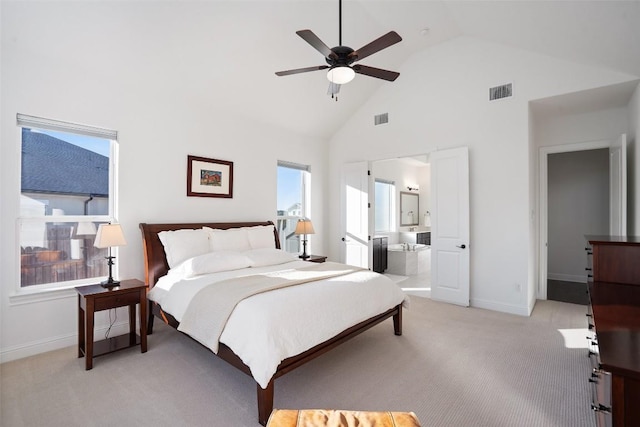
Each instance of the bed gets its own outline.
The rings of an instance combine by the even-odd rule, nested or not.
[[[265,426],[273,409],[274,380],[326,352],[388,318],[393,318],[394,335],[402,335],[402,308],[409,300],[392,281],[377,273],[336,263],[319,264],[302,261],[280,250],[279,237],[272,221],[261,222],[140,224],[142,234],[146,282],[150,307],[147,332],[151,335],[155,317],[194,338],[222,359],[254,379],[257,385],[258,421]],[[219,300],[217,292],[236,292],[253,280],[278,282],[272,290],[255,292],[233,306],[213,345],[204,338],[199,318],[206,307],[205,294],[216,297],[212,306]],[[284,328],[277,318],[293,316],[288,311],[315,310],[314,305],[322,312],[307,316],[303,321],[289,321]],[[278,333],[259,331],[253,334],[253,329],[272,322],[258,317],[274,315],[272,327]],[[208,230],[209,246],[205,248],[201,230]],[[329,296],[333,299],[331,304],[324,305],[316,303]],[[170,239],[181,235],[181,246],[174,245]],[[213,316],[223,317],[224,309],[215,308]],[[282,341],[281,347],[271,348],[271,341]],[[197,240],[184,245],[184,239],[196,236]],[[357,304],[349,303],[347,298],[357,298]],[[328,318],[340,318],[330,325]],[[367,298],[361,295],[366,286]],[[264,356],[254,357],[256,350]],[[208,252],[194,256],[194,252]],[[315,304],[308,305],[307,299]]]

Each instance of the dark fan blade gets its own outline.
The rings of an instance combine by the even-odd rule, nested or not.
[[[313,71],[321,70],[329,68],[329,66],[327,65],[322,65],[320,66],[316,66],[297,69],[276,72],[275,74],[279,76],[283,76],[301,73]]]
[[[336,59],[337,57],[335,53],[323,42],[310,30],[306,29],[307,30],[300,30],[295,33],[306,41],[323,55],[327,58]]]
[[[356,58],[355,61],[360,60],[388,47],[401,41],[402,39],[395,31],[391,31],[377,39],[357,50],[353,52],[348,56],[351,58]]]
[[[351,68],[357,73],[373,77],[390,81],[395,81],[400,74],[396,72],[386,70],[372,67],[363,65],[355,65]]]

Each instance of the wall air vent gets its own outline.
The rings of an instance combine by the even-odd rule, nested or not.
[[[388,118],[388,113],[382,113],[384,114],[375,115],[374,118],[374,125],[379,125],[383,124],[388,123],[389,119]]]
[[[512,83],[508,83],[500,86],[492,87],[489,89],[489,100],[491,101],[509,97],[513,96],[512,87]]]

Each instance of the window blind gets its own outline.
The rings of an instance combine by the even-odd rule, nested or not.
[[[278,160],[278,166],[281,167],[287,167],[287,168],[310,172],[310,166],[308,165],[304,165],[291,162],[283,161]]]
[[[117,140],[118,135],[117,131],[98,127],[73,123],[27,115],[18,113],[17,116],[17,125],[21,127],[43,129],[65,132],[71,132],[88,136],[102,138],[112,140]]]
[[[395,183],[394,181],[384,180],[386,179],[375,178],[375,182],[385,184],[391,185],[395,185]]]

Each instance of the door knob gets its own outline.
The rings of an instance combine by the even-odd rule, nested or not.
[[[467,248],[466,247],[466,245],[464,244],[460,245],[455,247],[457,247],[463,249]]]
[[[344,237],[340,239],[344,242],[345,241],[346,241]]]

